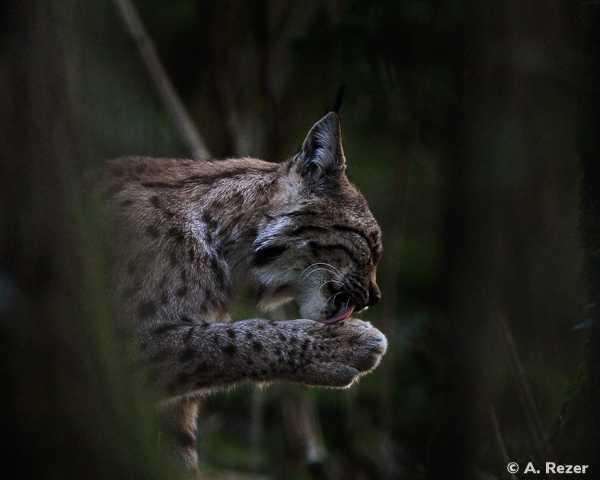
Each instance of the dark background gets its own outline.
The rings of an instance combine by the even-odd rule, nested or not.
[[[482,478],[507,478],[507,461],[593,461],[594,444],[586,432],[595,411],[588,399],[585,339],[590,335],[594,305],[587,297],[580,201],[582,131],[596,136],[583,107],[589,106],[589,45],[595,19],[587,2],[550,0],[477,2],[465,0],[297,1],[254,0],[250,1],[142,0],[135,2],[168,73],[214,158],[253,156],[281,162],[295,151],[311,124],[331,107],[340,84],[347,87],[341,118],[350,177],[364,193],[383,229],[385,253],[378,273],[385,300],[365,316],[389,337],[389,351],[379,369],[348,391],[307,390],[279,384],[263,391],[244,387],[209,397],[200,417],[200,457],[204,468],[232,479],[233,471],[253,478]],[[7,2],[0,17],[0,128],[2,132],[0,310],[6,421],[3,429],[13,440],[10,455],[23,473],[47,478],[163,478],[148,397],[126,374],[106,297],[101,238],[94,207],[82,201],[83,174],[110,157],[132,154],[183,157],[190,155],[112,1]],[[255,314],[242,305],[235,310],[237,319]]]

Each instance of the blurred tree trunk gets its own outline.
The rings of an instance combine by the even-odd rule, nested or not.
[[[600,412],[598,408],[600,404],[600,164],[598,160],[600,149],[600,138],[598,134],[600,126],[600,92],[598,88],[600,81],[600,5],[595,2],[581,2],[576,13],[583,27],[582,41],[585,64],[581,100],[581,131],[579,148],[583,172],[583,178],[581,187],[582,199],[581,222],[585,256],[584,260],[588,291],[588,301],[586,323],[592,324],[587,345],[586,360],[564,406],[554,440],[554,444],[561,461],[570,463],[591,464],[589,477],[595,477],[600,465],[598,454],[600,447]]]
[[[600,5],[595,2],[586,2],[584,13],[588,33],[586,49],[589,56],[587,76],[585,80],[583,101],[584,105],[581,144],[581,155],[583,162],[583,223],[585,254],[589,294],[589,317],[592,323],[587,363],[589,388],[589,408],[581,409],[590,417],[579,420],[585,432],[578,457],[587,462],[592,462],[591,471],[597,473],[600,468],[600,459],[597,454],[600,449],[600,377],[600,163],[598,159],[600,152],[600,92],[597,87],[600,83]]]
[[[5,448],[5,472],[16,471],[19,478],[70,479],[162,478],[166,471],[159,464],[154,445],[157,439],[149,404],[144,403],[136,382],[126,374],[124,349],[117,339],[114,317],[106,291],[105,263],[101,244],[107,233],[96,226],[97,209],[85,199],[80,181],[82,169],[92,161],[88,145],[83,144],[77,109],[78,56],[85,50],[79,1],[9,1],[2,6],[6,28],[0,36],[0,125],[4,136],[0,151],[0,199],[0,362],[5,382],[2,397],[2,431],[10,439]]]
[[[446,339],[440,350],[446,364],[440,389],[443,393],[443,410],[439,412],[430,448],[428,471],[429,479],[474,478],[477,436],[482,426],[482,411],[487,405],[485,399],[486,371],[489,359],[483,346],[489,344],[491,319],[496,289],[494,257],[497,213],[490,175],[492,159],[482,157],[482,146],[478,141],[485,126],[484,113],[490,99],[486,95],[486,82],[490,80],[484,61],[488,44],[483,34],[490,26],[482,11],[484,7],[472,3],[471,16],[465,23],[462,33],[457,32],[454,48],[457,53],[456,82],[459,98],[453,111],[448,112],[447,131],[447,150],[451,155],[444,160],[446,195],[442,237],[444,241],[444,267],[443,288],[447,318],[444,329]]]
[[[600,469],[600,459],[597,454],[600,449],[600,300],[600,162],[598,161],[600,152],[600,138],[598,134],[600,127],[600,67],[600,5],[596,2],[585,2],[583,12],[587,35],[586,41],[587,69],[584,85],[582,131],[580,150],[583,166],[583,225],[585,256],[589,294],[589,318],[592,323],[587,363],[589,387],[589,408],[582,410],[590,416],[580,421],[582,426],[588,433],[582,438],[581,451],[581,458],[587,462],[592,462],[591,471],[597,473]]]
[[[529,456],[542,460],[548,455],[548,444],[542,421],[522,362],[531,361],[544,352],[546,343],[557,344],[575,303],[571,293],[577,282],[561,281],[560,272],[576,272],[572,265],[575,259],[563,259],[549,253],[555,249],[563,249],[569,238],[569,217],[560,225],[546,223],[560,210],[570,211],[566,205],[555,205],[552,215],[548,215],[548,205],[553,205],[560,185],[569,179],[564,166],[573,145],[571,124],[564,120],[572,110],[572,97],[556,95],[558,82],[547,82],[557,74],[551,59],[564,45],[563,17],[565,5],[559,2],[533,2],[525,4],[516,0],[491,3],[468,2],[468,17],[454,48],[464,56],[457,58],[457,79],[460,101],[448,117],[448,151],[453,153],[445,162],[446,202],[444,239],[446,260],[444,288],[448,317],[444,355],[447,360],[444,409],[431,452],[431,474],[433,478],[472,477],[482,462],[477,459],[492,437],[495,424],[490,418],[488,404],[496,399],[507,371],[512,382],[508,388],[519,418],[493,417],[503,427],[503,420],[528,426],[520,430],[533,442]],[[517,355],[521,338],[534,345],[524,356]],[[566,284],[562,299],[547,294]],[[540,276],[539,271],[556,271],[557,276]],[[508,353],[511,360],[504,365],[500,362]],[[548,121],[563,118],[563,126]],[[536,106],[543,103],[546,111],[540,113]],[[498,450],[499,468],[504,454]],[[545,325],[559,325],[555,330]],[[503,343],[510,349],[503,352]]]

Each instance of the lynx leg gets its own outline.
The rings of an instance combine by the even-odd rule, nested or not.
[[[262,382],[285,380],[308,385],[344,388],[349,386],[361,376],[373,370],[379,363],[387,348],[387,341],[384,335],[368,323],[353,319],[334,325],[326,326],[318,322],[303,319],[287,321],[269,322],[258,318],[231,323],[167,325],[155,327],[152,331],[153,339],[146,342],[151,346],[143,353],[148,367],[154,374],[158,387],[171,397],[183,397],[195,392],[206,392],[224,388],[243,381]],[[190,434],[196,431],[185,416],[179,420],[179,424],[186,426],[178,442],[190,445],[194,440]]]
[[[196,479],[199,474],[197,446],[197,418],[200,400],[187,398],[184,398],[171,405],[165,406],[165,410],[163,414],[164,427],[168,435],[172,450],[178,462],[183,465],[185,469],[193,473]]]

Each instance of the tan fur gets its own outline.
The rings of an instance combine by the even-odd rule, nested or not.
[[[110,161],[100,185],[114,217],[115,295],[124,320],[135,329],[141,359],[150,379],[160,388],[166,398],[182,398],[245,381],[264,382],[279,380],[332,387],[346,387],[377,366],[387,347],[385,336],[369,324],[355,319],[328,326],[319,323],[353,307],[357,311],[378,301],[380,294],[375,281],[377,263],[381,254],[381,232],[362,195],[348,180],[337,115],[329,114],[312,127],[299,154],[279,165],[252,158],[207,162],[203,161],[133,157]],[[295,300],[304,319],[276,322],[254,319],[230,323],[229,306],[244,283],[252,285],[258,292],[257,303],[265,308],[284,301]],[[185,404],[183,420],[178,423],[185,439],[196,436],[189,419],[195,415],[193,406]],[[197,463],[187,444],[181,453],[188,466]]]

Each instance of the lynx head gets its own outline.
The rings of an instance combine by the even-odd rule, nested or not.
[[[380,229],[361,193],[346,177],[346,163],[341,140],[340,122],[337,114],[332,112],[326,115],[311,128],[298,154],[280,166],[277,193],[272,200],[272,209],[267,220],[259,230],[254,246],[253,271],[264,292],[258,306],[268,308],[292,299],[299,305],[301,317],[330,323],[346,319],[352,314],[378,302],[382,295],[376,282],[376,269],[382,250]]]

